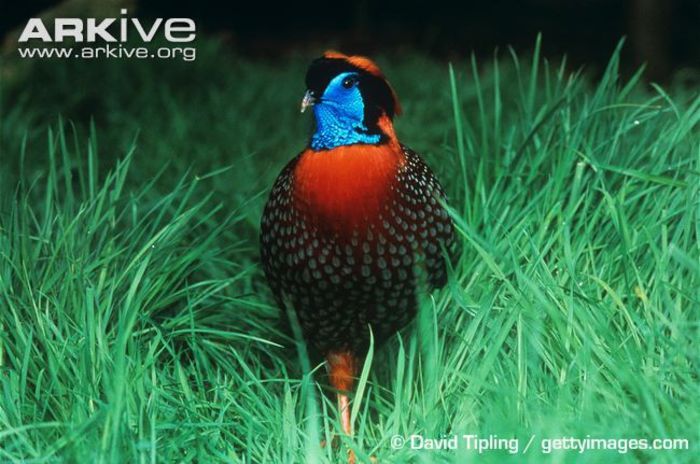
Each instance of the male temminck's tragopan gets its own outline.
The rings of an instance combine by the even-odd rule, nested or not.
[[[302,112],[312,105],[317,126],[306,149],[286,165],[275,182],[263,213],[261,228],[261,257],[267,279],[280,307],[287,302],[293,306],[307,342],[326,358],[331,386],[337,389],[343,429],[346,434],[352,435],[348,394],[352,389],[357,369],[368,348],[371,331],[378,344],[387,339],[413,319],[416,313],[417,273],[434,288],[443,286],[446,280],[445,251],[453,248],[454,236],[451,220],[441,204],[443,189],[420,156],[399,142],[391,120],[401,111],[396,95],[377,65],[367,58],[328,52],[312,62],[306,74],[307,91],[302,102]]]

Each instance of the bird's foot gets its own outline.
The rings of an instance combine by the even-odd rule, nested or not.
[[[336,451],[340,449],[341,445],[341,437],[338,435],[333,435],[330,440],[330,445],[332,449]],[[352,449],[348,449],[347,454],[348,464],[356,464],[357,457]],[[320,444],[321,448],[324,448],[329,445],[328,441],[324,439]],[[370,457],[370,463],[374,464],[377,462],[375,456]]]
[[[340,445],[340,436],[333,434],[330,440],[330,444],[331,448],[335,450],[339,449]],[[323,439],[320,444],[321,448],[324,448],[328,445],[328,441],[325,439]]]

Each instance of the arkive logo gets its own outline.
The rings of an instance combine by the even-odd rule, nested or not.
[[[85,18],[69,17],[55,18],[50,25],[41,18],[30,18],[18,39],[18,52],[22,58],[60,58],[93,59],[97,58],[116,59],[172,59],[177,58],[187,61],[194,61],[197,50],[193,47],[176,46],[195,41],[196,35],[196,24],[192,18],[156,18],[152,23],[144,24],[139,18],[129,17],[127,9],[121,9],[121,18]],[[152,43],[157,38],[156,43],[169,45],[152,47],[139,46],[138,41],[143,45]]]
[[[196,38],[196,26],[194,20],[187,18],[157,18],[150,27],[146,26],[138,18],[121,17],[123,18],[107,18],[99,20],[95,18],[54,18],[53,36],[41,18],[31,18],[26,25],[19,39],[20,44],[33,39],[39,39],[45,42],[62,42],[67,38],[71,38],[78,42],[96,42],[98,38],[105,42],[118,42],[125,43],[134,34],[146,43],[151,42],[160,30],[167,41],[176,43],[191,42]],[[126,15],[128,10],[122,9],[121,14]],[[114,26],[117,22],[116,32]]]

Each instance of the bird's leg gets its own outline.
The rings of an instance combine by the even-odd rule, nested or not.
[[[354,383],[358,360],[355,355],[348,351],[341,352],[330,352],[326,358],[328,365],[330,383],[337,391],[338,406],[341,418],[341,423],[344,433],[348,436],[353,436],[353,425],[351,417],[351,412],[348,393],[352,391]],[[348,463],[355,464],[355,456],[353,450],[348,450]]]
[[[341,414],[341,422],[344,433],[349,436],[353,436],[354,432],[354,428],[351,419],[351,411],[349,405],[349,398],[347,394],[343,393],[337,393],[338,407]]]

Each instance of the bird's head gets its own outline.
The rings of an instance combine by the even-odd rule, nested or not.
[[[331,149],[342,145],[363,144],[377,144],[394,138],[392,123],[393,117],[401,112],[396,94],[376,64],[367,58],[359,56],[349,56],[334,52],[326,52],[323,56],[313,61],[306,74],[306,82],[307,90],[302,101],[301,110],[313,106],[316,123],[316,130],[311,141],[311,148],[316,150]]]

